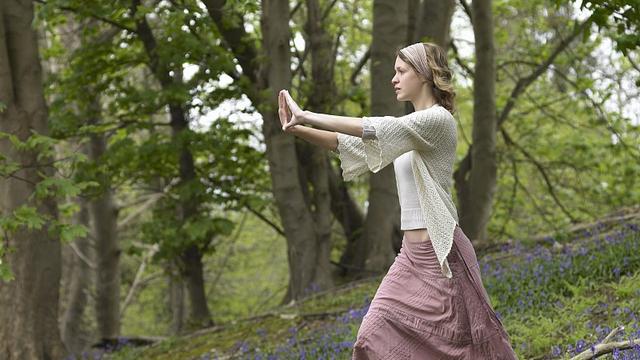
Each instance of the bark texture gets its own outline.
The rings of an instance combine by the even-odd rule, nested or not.
[[[463,185],[457,189],[460,205],[460,223],[465,233],[474,242],[487,242],[487,227],[491,214],[497,178],[496,139],[497,121],[495,91],[496,71],[493,33],[492,0],[476,0],[472,2],[473,26],[475,38],[475,54],[476,60],[474,72],[475,73],[473,95],[474,101],[472,143],[470,163],[461,163],[461,169],[468,167],[468,178],[459,179]]]
[[[455,0],[423,0],[419,8],[414,41],[433,42],[447,50],[450,39],[450,26],[455,7]]]
[[[287,20],[283,20],[283,14],[289,14],[289,5],[287,0],[263,0],[261,23],[263,38],[262,49],[266,76],[260,88],[268,84],[268,99],[262,99],[263,133],[266,144],[273,191],[287,240],[290,280],[285,302],[302,297],[310,292],[328,286],[331,282],[328,253],[323,250],[324,244],[318,243],[316,234],[319,226],[314,220],[304,188],[306,174],[299,168],[293,137],[283,132],[277,114],[277,97],[279,89],[289,89],[291,85],[291,72],[290,67],[291,57],[289,45],[290,31]],[[327,175],[316,174],[318,181],[326,181]],[[323,175],[325,180],[320,180]]]
[[[96,269],[95,274],[95,309],[97,325],[97,336],[101,339],[116,339],[120,333],[120,250],[118,242],[118,234],[117,223],[118,213],[114,199],[114,195],[107,173],[104,178],[99,180],[102,185],[100,193],[89,201],[89,206],[93,227]],[[90,138],[90,147],[89,156],[93,162],[99,163],[107,148],[105,134],[92,134]],[[100,112],[100,102],[94,98],[91,111],[92,115],[88,122],[92,124],[98,124],[97,116]]]
[[[371,116],[389,115],[402,116],[405,112],[405,107],[403,103],[397,101],[391,82],[394,74],[394,68],[396,56],[394,51],[407,45],[409,38],[409,28],[408,19],[410,0],[375,0],[373,6],[373,30],[371,50]],[[402,235],[399,231],[400,221],[400,208],[393,166],[391,165],[375,174],[370,174],[369,187],[368,206],[364,232],[365,245],[361,245],[361,252],[366,255],[364,263],[365,269],[378,272],[385,272],[393,261],[395,254],[393,246],[394,242],[398,243]]]
[[[22,228],[7,234],[3,244],[14,250],[1,260],[11,268],[15,278],[9,282],[0,282],[0,353],[4,359],[61,359],[66,351],[61,341],[58,323],[59,293],[61,270],[61,247],[59,239],[48,234],[49,221],[40,230]],[[12,134],[22,141],[30,137],[32,131],[48,136],[48,113],[43,93],[42,73],[38,50],[36,33],[32,27],[33,15],[33,3],[29,0],[5,0],[0,3],[0,100],[3,109],[0,113],[0,132]],[[21,169],[14,172],[13,176],[0,179],[0,210],[4,216],[11,214],[15,209],[25,204],[35,207],[39,214],[58,219],[56,199],[49,197],[42,199],[29,199],[42,178],[40,172],[50,177],[55,171],[51,166],[35,164],[51,164],[51,159],[37,157],[37,153],[30,151],[18,151],[7,138],[1,138],[0,143],[0,153],[9,162],[19,163]]]

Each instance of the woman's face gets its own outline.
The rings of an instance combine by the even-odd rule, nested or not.
[[[416,71],[412,67],[397,56],[395,62],[395,74],[391,81],[395,91],[396,97],[398,101],[410,101],[419,95],[424,85],[424,81],[423,77],[416,73]]]

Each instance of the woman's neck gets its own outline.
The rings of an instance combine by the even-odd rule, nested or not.
[[[413,101],[412,102],[415,111],[424,110],[429,108],[437,104],[436,100],[432,98],[428,99],[424,99]]]
[[[426,86],[424,86],[421,92],[417,98],[411,101],[415,110],[415,111],[424,110],[429,108],[438,103],[436,99]]]

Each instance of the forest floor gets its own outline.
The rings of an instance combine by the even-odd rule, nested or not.
[[[580,224],[561,233],[520,240],[478,252],[483,280],[494,307],[511,338],[513,348],[520,359],[570,359],[580,353],[592,351],[604,352],[600,359],[640,359],[640,208],[629,208],[590,224]],[[143,348],[128,346],[125,341],[117,351],[100,355],[107,359],[349,359],[359,326],[383,276],[378,276],[349,284],[328,292],[316,293],[294,304],[274,308],[261,315],[234,321],[180,337],[172,337]]]

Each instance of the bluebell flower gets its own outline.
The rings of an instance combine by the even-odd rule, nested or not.
[[[614,359],[618,359],[620,355],[620,352],[618,348],[615,348],[612,353]]]

